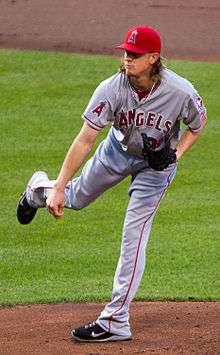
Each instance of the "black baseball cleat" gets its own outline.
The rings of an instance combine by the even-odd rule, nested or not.
[[[45,207],[46,201],[46,197],[44,193],[44,187],[40,188],[42,183],[45,182],[44,183],[49,181],[49,179],[47,175],[44,171],[36,171],[32,176],[27,185],[25,190],[21,195],[18,203],[17,210],[17,217],[18,221],[22,224],[29,224],[33,219],[36,213],[38,208],[43,207]],[[28,198],[27,198],[30,194],[33,195],[33,192],[34,191],[35,191],[34,196],[34,201],[32,201],[33,205],[28,204]],[[37,189],[33,190],[33,185]]]
[[[86,325],[78,328],[71,331],[71,337],[75,340],[81,342],[101,342],[120,341],[131,340],[130,336],[128,337],[120,335],[113,334],[104,330],[104,329],[100,327],[97,323],[93,322]]]
[[[29,224],[33,219],[37,211],[37,208],[35,208],[29,205],[27,201],[26,195],[26,191],[24,191],[21,195],[21,196],[18,203],[17,210],[17,217],[18,221],[22,224]]]

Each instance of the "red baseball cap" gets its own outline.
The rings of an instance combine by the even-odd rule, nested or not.
[[[118,45],[115,47],[117,48],[130,51],[136,53],[140,54],[153,53],[160,53],[161,49],[161,40],[159,34],[153,29],[145,25],[146,26],[139,26],[129,29],[126,35],[124,44]]]

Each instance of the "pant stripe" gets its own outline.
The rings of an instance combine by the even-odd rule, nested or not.
[[[113,313],[109,319],[109,333],[111,330],[111,322],[113,321],[113,317],[116,313],[120,311],[124,305],[127,299],[130,292],[131,287],[133,282],[136,270],[139,254],[140,247],[142,239],[144,232],[145,226],[146,224],[155,212],[162,198],[166,192],[170,184],[170,179],[173,173],[173,170],[172,173],[168,176],[167,180],[167,184],[165,188],[162,192],[157,204],[156,205],[152,213],[151,214],[146,220],[143,225],[140,236],[137,249],[135,261],[134,268],[131,280],[129,286],[128,290],[122,303],[120,307],[116,310]]]

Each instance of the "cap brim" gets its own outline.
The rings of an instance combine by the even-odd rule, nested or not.
[[[128,44],[124,43],[126,44],[117,45],[116,48],[120,49],[125,50],[139,54],[146,54],[146,51],[144,51],[130,44]]]

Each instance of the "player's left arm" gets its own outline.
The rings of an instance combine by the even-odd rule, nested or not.
[[[176,151],[177,161],[179,161],[182,156],[196,143],[200,136],[208,120],[206,115],[203,122],[203,127],[199,132],[195,132],[189,129],[186,130],[180,139],[176,147]]]

